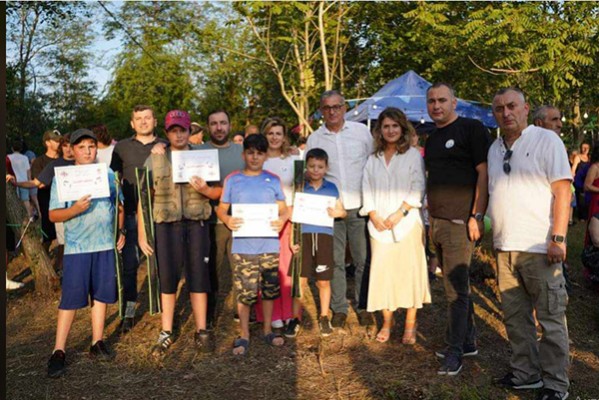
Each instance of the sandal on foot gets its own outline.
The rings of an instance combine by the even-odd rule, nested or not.
[[[249,345],[249,340],[248,340],[244,338],[239,337],[234,340],[233,346],[233,350],[237,349],[238,347],[242,347],[244,352],[240,353],[233,353],[233,355],[238,356],[243,356],[247,354],[248,353]]]
[[[417,337],[417,325],[416,321],[407,321],[407,323],[411,323],[413,324],[413,328],[406,328],[404,329],[404,333],[402,339],[402,343],[405,344],[409,345],[413,345],[416,343]]]
[[[276,338],[280,338],[284,340],[282,335],[281,335],[277,333],[271,332],[267,334],[262,337],[266,344],[267,344],[274,347],[281,347],[284,343],[284,342],[279,345],[275,344],[274,341]]]
[[[390,328],[381,328],[377,334],[375,339],[380,343],[384,343],[388,341],[389,340],[391,331]]]

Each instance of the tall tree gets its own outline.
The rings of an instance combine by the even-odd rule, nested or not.
[[[53,47],[60,46],[65,38],[61,35],[48,35],[44,34],[47,30],[66,25],[73,19],[85,14],[86,7],[84,3],[80,2],[63,3],[57,2],[41,2],[9,1],[6,8],[7,18],[7,51],[15,56],[7,60],[7,64],[13,67],[16,80],[16,95],[12,104],[7,104],[16,116],[13,127],[16,135],[26,133],[29,114],[27,97],[36,98],[38,86],[37,77],[43,69],[43,65],[39,59],[41,53]],[[31,88],[31,96],[26,92]]]
[[[322,90],[331,89],[335,86],[342,86],[344,75],[343,50],[346,39],[343,33],[342,25],[345,15],[353,4],[339,1],[326,2],[253,2],[237,3],[235,7],[253,32],[257,49],[255,57],[269,67],[279,86],[279,92],[293,111],[302,127],[302,134],[306,135],[312,131],[310,116],[313,110],[311,104]],[[316,79],[317,75],[323,78],[322,81]]]
[[[122,137],[128,134],[128,117],[135,104],[148,104],[155,108],[159,120],[170,109],[176,108],[190,110],[196,97],[188,66],[191,55],[185,51],[185,27],[190,23],[188,16],[194,4],[171,2],[125,2],[116,14],[111,11],[103,3],[103,8],[109,15],[105,25],[106,32],[109,38],[119,35],[122,39],[122,50],[117,57],[114,75],[108,90],[107,103],[115,107],[120,117],[121,130],[115,132],[115,136]]]

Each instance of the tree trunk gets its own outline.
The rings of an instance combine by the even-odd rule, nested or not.
[[[21,246],[25,255],[29,262],[33,277],[36,291],[42,294],[48,294],[59,288],[59,278],[54,270],[49,257],[42,245],[41,231],[39,221],[35,221],[30,223],[25,234],[22,239]],[[18,197],[15,188],[11,185],[7,185],[6,190],[6,202],[7,222],[17,226],[13,227],[17,241],[20,238],[28,222],[28,216],[26,211],[22,202]]]

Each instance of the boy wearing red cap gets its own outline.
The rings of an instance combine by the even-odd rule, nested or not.
[[[191,120],[188,113],[180,110],[172,110],[167,113],[165,120],[165,131],[169,144],[164,154],[151,154],[145,162],[153,187],[152,213],[155,225],[155,243],[148,243],[142,219],[138,217],[138,239],[140,249],[148,256],[156,252],[160,285],[162,309],[161,320],[163,326],[153,351],[157,355],[165,353],[174,341],[173,325],[176,295],[180,278],[180,270],[184,268],[195,324],[195,342],[197,349],[207,349],[211,342],[209,333],[206,329],[207,295],[211,290],[208,266],[208,262],[210,244],[207,220],[212,210],[208,200],[213,190],[201,177],[193,176],[188,183],[173,183],[172,152],[191,150],[189,141]],[[138,215],[141,215],[141,201],[138,205]]]

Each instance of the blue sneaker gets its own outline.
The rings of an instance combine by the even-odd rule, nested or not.
[[[439,376],[440,375],[454,376],[458,374],[461,370],[463,366],[460,357],[452,354],[447,354],[441,367],[437,372]]]

